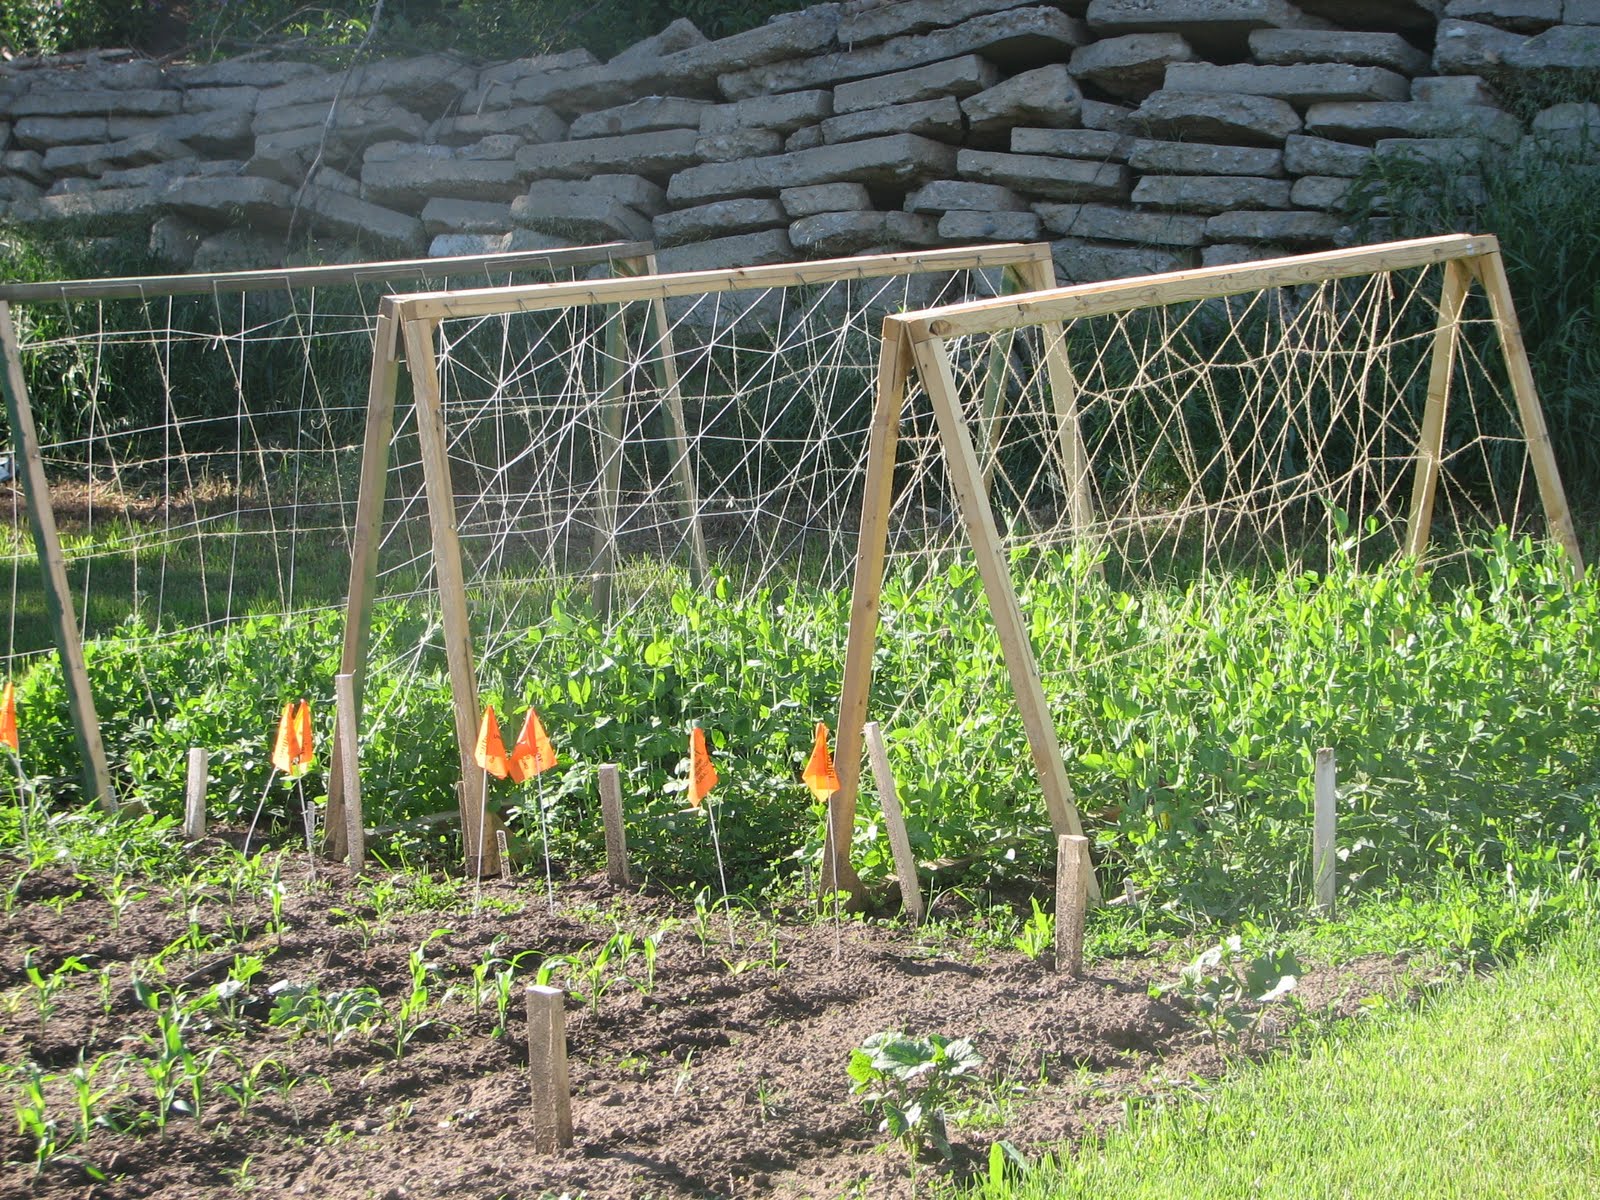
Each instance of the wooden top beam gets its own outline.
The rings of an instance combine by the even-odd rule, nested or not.
[[[39,303],[141,298],[375,283],[417,279],[437,279],[447,275],[481,271],[519,271],[593,265],[619,259],[642,258],[656,251],[650,242],[617,242],[559,249],[260,270],[0,284],[0,301]]]
[[[1034,260],[1050,252],[1043,244],[1003,243],[978,247],[964,247],[648,276],[411,294],[397,299],[397,317],[403,321],[453,319],[585,305],[617,304],[718,292],[807,285],[912,274],[925,271],[977,269]]]
[[[1020,296],[1007,296],[906,313],[890,318],[903,325],[914,341],[991,333],[1009,328],[1066,321],[1138,308],[1241,294],[1270,288],[1314,284],[1334,279],[1425,266],[1457,259],[1476,258],[1498,250],[1494,236],[1457,234],[1272,259],[1248,264],[1219,266],[1109,281],[1082,284]]]

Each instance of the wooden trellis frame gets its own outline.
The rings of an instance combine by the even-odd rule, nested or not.
[[[1087,528],[1093,520],[1088,464],[1077,431],[1076,386],[1061,329],[1068,320],[1436,265],[1444,271],[1404,549],[1417,556],[1427,543],[1440,469],[1446,408],[1464,301],[1473,282],[1484,290],[1497,333],[1549,531],[1564,548],[1573,574],[1582,573],[1581,554],[1521,335],[1497,241],[1493,236],[1445,236],[1048,290],[1017,298],[1002,297],[887,317],[882,338],[876,407],[872,422],[850,626],[837,730],[841,789],[832,798],[830,851],[840,857],[827,874],[847,884],[855,876],[846,857],[856,808],[860,743],[865,722],[885,563],[898,431],[912,370],[932,402],[941,447],[993,617],[1054,832],[1058,837],[1082,833],[1070,781],[989,498],[986,473],[963,414],[947,346],[949,339],[1044,326],[1049,386],[1059,420],[1075,528]]]
[[[386,285],[479,272],[519,272],[645,261],[654,251],[649,243],[621,242],[575,248],[291,268],[0,284],[0,376],[28,515],[42,572],[45,601],[64,677],[86,790],[108,812],[118,807],[87,675],[75,606],[66,578],[65,563],[10,306],[117,300],[149,300],[180,296],[221,295],[334,286]],[[326,842],[331,853],[343,855],[345,837],[340,776],[342,747],[336,735],[330,768]],[[365,478],[357,508],[370,502]],[[382,479],[375,500],[382,505]],[[370,421],[367,430],[369,451],[373,430]],[[388,336],[380,322],[378,337]]]
[[[436,344],[442,321],[587,306],[615,309],[631,303],[648,302],[656,353],[657,381],[675,453],[675,484],[689,529],[693,570],[703,578],[709,567],[700,525],[666,300],[720,293],[826,284],[960,270],[996,269],[1005,271],[1004,290],[1013,291],[1053,286],[1054,270],[1048,244],[999,244],[984,246],[658,275],[653,255],[644,257],[638,277],[388,296],[382,302],[371,378],[377,413],[382,418],[384,394],[392,398],[402,346],[417,408],[436,580],[439,590],[461,770],[458,792],[467,869],[491,875],[498,866],[493,837],[479,837],[484,797],[482,772],[473,756],[480,710],[465,583],[451,483]],[[602,480],[602,516],[596,546],[608,554],[620,472],[621,406],[619,354],[609,352],[601,396],[615,400],[606,413],[606,431],[613,447]],[[343,670],[363,675],[371,589],[357,590],[353,567]],[[845,857],[828,863],[847,872],[825,883],[859,892],[860,880]],[[841,741],[841,778],[848,763],[852,780],[859,771],[861,735],[857,726],[851,754]],[[358,526],[370,556],[382,532],[373,525]],[[603,569],[595,601],[602,610],[609,603]],[[479,844],[485,847],[481,863],[473,853]],[[375,522],[376,506],[363,511]]]

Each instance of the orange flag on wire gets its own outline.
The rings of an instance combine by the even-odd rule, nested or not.
[[[308,771],[314,758],[314,734],[310,707],[308,700],[302,699],[295,715],[294,724],[294,734],[297,754],[295,762],[295,773],[302,774]]]
[[[511,753],[509,761],[509,774],[514,782],[521,783],[557,765],[557,753],[535,709],[530,707],[519,736]]]
[[[802,778],[816,799],[825,803],[841,786],[828,747],[828,727],[820,721],[816,727],[813,751],[803,773]]]
[[[699,726],[691,728],[690,739],[690,760],[688,793],[690,804],[699,808],[705,797],[720,780],[709,754],[704,732]]]
[[[284,705],[281,715],[271,757],[273,767],[286,775],[292,774],[300,757],[298,745],[293,702]]]
[[[0,696],[0,747],[8,749],[15,754],[20,752],[16,714],[15,687],[11,681],[7,681]]]
[[[479,766],[498,778],[506,778],[511,769],[492,704],[485,708],[478,735],[475,751],[475,760]]]

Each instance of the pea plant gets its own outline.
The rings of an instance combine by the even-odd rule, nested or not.
[[[921,1159],[930,1145],[947,1161],[953,1156],[948,1137],[948,1123],[960,1114],[963,1095],[975,1081],[983,1060],[968,1038],[949,1039],[941,1035],[919,1037],[887,1030],[871,1036],[851,1054],[848,1069],[854,1092],[871,1113],[881,1114],[879,1131],[901,1145],[913,1162]]]
[[[1242,937],[1233,934],[1201,954],[1183,969],[1174,993],[1189,1006],[1197,1021],[1219,1048],[1245,1049],[1255,1040],[1271,1004],[1290,996],[1302,971],[1292,951],[1282,948],[1253,955],[1244,950]]]

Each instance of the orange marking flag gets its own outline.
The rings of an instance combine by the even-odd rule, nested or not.
[[[299,757],[299,752],[293,702],[288,702],[283,708],[271,757],[272,767],[286,775],[292,774]]]
[[[820,721],[816,727],[813,751],[802,776],[804,781],[816,799],[824,803],[842,787],[833,763],[828,746],[828,727]]]
[[[719,777],[708,751],[704,731],[698,725],[690,730],[690,763],[688,796],[692,806],[699,808],[705,796],[719,783]]]
[[[485,710],[479,730],[475,751],[475,760],[479,766],[498,778],[506,778],[510,772],[510,766],[493,707],[489,704]]]
[[[511,753],[509,764],[509,773],[513,781],[521,783],[557,765],[557,753],[535,709],[530,708],[517,741]]]
[[[304,774],[309,770],[314,757],[314,734],[311,711],[307,700],[302,699],[295,715],[294,731],[297,754],[294,774]]]
[[[11,681],[7,681],[0,696],[0,747],[8,749],[15,754],[20,753],[16,713],[15,688]]]

